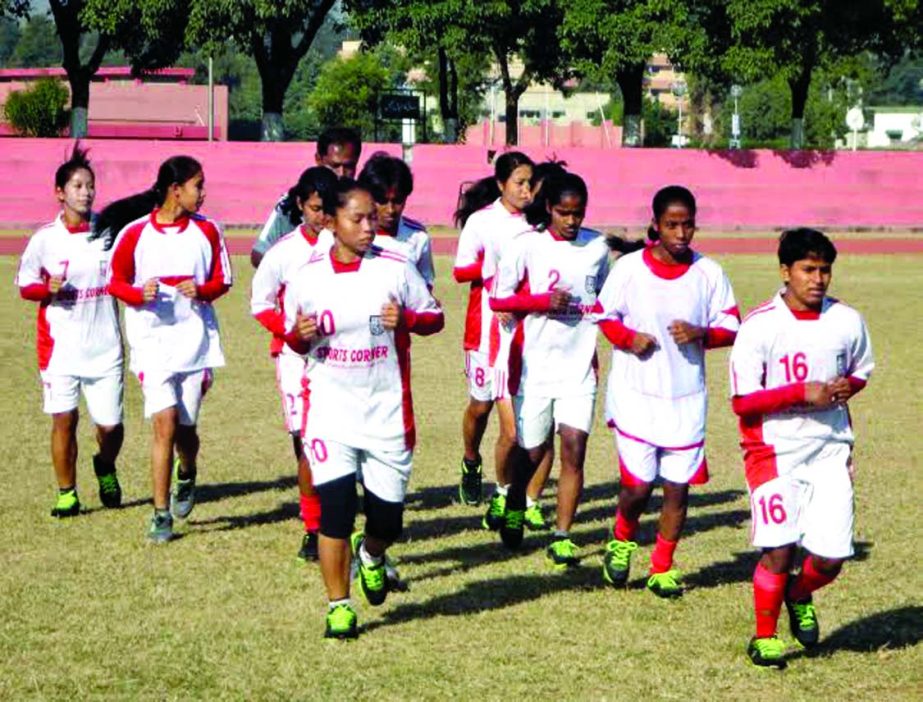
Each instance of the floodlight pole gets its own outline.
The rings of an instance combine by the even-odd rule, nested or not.
[[[213,141],[214,125],[214,89],[213,66],[213,58],[209,55],[208,62],[208,77],[207,100],[207,123],[208,135],[207,139],[209,142]]]
[[[732,149],[741,149],[741,138],[739,107],[739,99],[742,94],[742,86],[735,84],[731,86],[731,94],[734,100],[734,111],[732,119],[731,139],[729,145]]]

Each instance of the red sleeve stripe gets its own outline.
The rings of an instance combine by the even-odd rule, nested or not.
[[[225,273],[222,252],[221,237],[216,226],[207,220],[197,222],[199,227],[208,240],[211,248],[212,259],[211,264],[211,271],[208,279],[205,283],[196,286],[198,298],[207,302],[213,301],[227,292],[230,288],[230,276]]]
[[[480,260],[467,266],[455,267],[453,270],[453,276],[456,282],[460,283],[478,281],[482,279],[482,262]]]
[[[544,312],[550,310],[551,297],[551,293],[535,294],[536,295],[520,293],[504,298],[490,298],[489,303],[490,309],[496,312],[519,312],[523,313],[538,312]]]
[[[604,320],[599,323],[599,327],[604,335],[614,347],[622,350],[626,350],[630,349],[636,336],[636,332],[627,327],[619,320]]]
[[[135,285],[135,264],[134,259],[135,251],[142,232],[148,220],[146,219],[129,226],[120,240],[113,254],[111,262],[112,271],[108,286],[110,294],[129,305],[140,306],[144,304],[142,288]]]
[[[805,401],[805,383],[801,382],[766,390],[761,390],[742,396],[735,396],[732,400],[733,411],[740,417],[750,417],[781,412],[786,410]]]
[[[407,331],[423,336],[433,334],[442,330],[444,326],[444,314],[440,311],[434,311],[418,312],[408,309],[404,309],[402,315],[402,322]]]
[[[266,310],[255,315],[254,318],[269,331],[275,335],[281,337],[285,337],[285,321],[284,314],[275,310]]]
[[[720,327],[715,327],[706,329],[705,342],[705,348],[709,349],[725,347],[733,344],[736,337],[736,332]]]
[[[51,293],[47,284],[43,283],[34,283],[20,288],[20,295],[22,299],[39,302],[45,301],[51,298]]]

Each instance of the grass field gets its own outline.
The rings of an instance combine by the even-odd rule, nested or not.
[[[833,292],[856,305],[869,321],[878,365],[870,387],[851,403],[857,429],[857,557],[838,582],[817,597],[824,641],[816,658],[795,657],[785,673],[754,669],[742,655],[752,627],[750,579],[755,558],[748,544],[748,510],[735,426],[726,398],[725,350],[710,353],[712,410],[708,428],[712,482],[695,493],[684,539],[676,555],[690,588],[681,602],[659,601],[642,588],[656,516],[644,518],[633,580],[626,592],[604,587],[599,570],[617,490],[613,443],[599,420],[589,445],[586,494],[574,530],[585,560],[573,573],[555,574],[544,563],[545,536],[528,536],[522,553],[506,553],[494,534],[479,530],[480,510],[454,504],[460,416],[466,398],[460,346],[464,290],[448,280],[449,261],[440,258],[437,292],[446,307],[446,332],[414,343],[414,382],[419,438],[404,539],[392,549],[411,591],[393,594],[380,609],[357,603],[364,632],[354,644],[322,640],[325,601],[319,571],[295,562],[300,535],[293,461],[281,420],[265,333],[248,316],[249,264],[236,257],[237,285],[218,305],[228,363],[203,409],[199,503],[181,539],[164,547],[149,547],[143,535],[149,514],[148,427],[142,419],[136,379],[127,380],[127,440],[119,466],[127,505],[115,513],[100,510],[90,466],[90,422],[81,425],[80,490],[87,513],[63,523],[47,517],[55,493],[34,358],[34,307],[17,299],[10,288],[0,302],[4,436],[0,441],[0,514],[4,520],[0,596],[0,699],[353,699],[535,699],[910,700],[923,698],[923,557],[918,543],[923,483],[918,311],[912,300],[923,296],[922,257],[843,257],[836,265]],[[768,297],[777,281],[771,257],[723,258],[743,309]],[[16,259],[0,257],[0,278],[12,281]]]

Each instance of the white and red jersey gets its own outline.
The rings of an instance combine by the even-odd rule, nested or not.
[[[120,232],[113,248],[109,286],[112,295],[126,303],[126,334],[131,350],[131,369],[138,374],[155,371],[172,373],[187,372],[223,366],[224,358],[220,345],[218,321],[211,302],[227,292],[232,283],[232,272],[223,236],[217,224],[202,216],[183,217],[171,224],[157,223],[156,211],[129,224]],[[142,290],[144,282],[156,278],[160,285],[154,301],[144,303]],[[175,286],[185,280],[193,280],[197,289],[197,299],[191,299],[181,294]]]
[[[308,354],[311,365],[310,404],[306,421],[313,435],[327,438],[354,448],[385,451],[411,449],[416,441],[410,382],[410,333],[429,334],[442,330],[444,314],[414,265],[398,254],[374,246],[353,264],[338,263],[329,250],[314,249],[309,261],[292,274],[285,295],[287,343]],[[306,348],[292,333],[299,312],[304,315],[316,314],[319,334]],[[395,330],[385,330],[381,317],[382,306],[392,300],[403,308],[402,324]]]
[[[374,241],[375,245],[387,250],[397,252],[405,257],[414,264],[428,286],[432,291],[435,283],[435,273],[431,241],[425,226],[421,223],[407,217],[400,217],[396,234],[392,236],[383,230],[379,230]]]
[[[602,310],[599,316],[601,330],[614,345],[607,389],[606,414],[608,423],[624,435],[667,449],[689,448],[701,445],[704,440],[707,400],[704,357],[705,349],[730,344],[739,326],[739,312],[729,280],[717,263],[694,252],[690,264],[668,265],[661,262],[647,249],[619,257],[599,297]],[[673,321],[682,321],[707,330],[704,342],[676,344],[667,328]],[[656,338],[657,349],[642,359],[629,352],[634,335],[640,331]]]
[[[23,298],[39,302],[37,325],[37,347],[39,368],[52,374],[85,377],[103,377],[119,369],[123,360],[117,306],[107,289],[107,275],[110,253],[104,250],[104,240],[89,241],[89,225],[69,229],[60,213],[57,218],[37,231],[30,239],[22,256],[15,282]],[[54,295],[50,293],[47,282],[52,275],[64,278],[61,289]]]
[[[503,257],[491,292],[490,305],[493,310],[527,314],[522,323],[523,330],[521,348],[514,337],[510,360],[510,392],[556,398],[595,393],[596,381],[595,365],[597,328],[593,314],[599,311],[596,300],[609,272],[609,249],[601,233],[588,229],[581,229],[576,239],[570,242],[549,231],[536,232],[533,236],[517,238],[515,247]],[[572,296],[571,306],[564,312],[549,312],[551,293],[557,289],[567,290]]]
[[[804,384],[812,381],[827,382],[839,377],[848,378],[854,392],[864,387],[874,367],[871,344],[864,320],[856,310],[832,298],[825,298],[820,312],[796,312],[790,309],[780,294],[751,311],[744,320],[730,356],[730,391],[735,400],[735,409],[740,415],[741,445],[744,451],[748,482],[752,488],[793,469],[828,442],[853,443],[854,438],[846,405],[842,404],[823,410],[804,406]],[[748,400],[757,401],[764,412],[747,412]]]
[[[471,215],[460,233],[453,274],[457,282],[470,282],[471,286],[465,324],[464,350],[478,350],[485,354],[490,352],[490,338],[493,316],[490,310],[488,296],[502,256],[510,241],[523,234],[533,231],[522,213],[510,213],[499,199]],[[488,297],[481,294],[486,287]]]
[[[328,229],[324,229],[315,237],[302,224],[276,242],[264,255],[252,279],[250,307],[252,315],[273,335],[270,344],[270,352],[273,357],[281,353],[295,354],[284,342],[285,328],[284,293],[291,274],[309,260],[312,251],[317,245],[327,249],[333,244],[333,235]]]

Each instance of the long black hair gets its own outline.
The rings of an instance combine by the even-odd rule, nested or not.
[[[82,148],[78,139],[74,145],[70,155],[65,162],[58,167],[55,173],[55,187],[63,189],[75,172],[82,169],[89,171],[95,182],[95,173],[91,167],[90,162],[87,156],[88,150]]]
[[[397,192],[399,200],[406,200],[413,191],[414,184],[411,170],[404,161],[385,152],[380,151],[372,154],[364,166],[358,177],[358,182],[369,190],[376,202],[381,203],[385,201],[387,191],[393,188]]]
[[[672,185],[660,189],[655,195],[652,202],[653,221],[657,222],[671,204],[678,204],[685,206],[693,218],[696,214],[696,199],[690,190],[682,186]],[[647,236],[652,241],[659,241],[659,234],[652,224],[648,229]]]
[[[110,248],[119,232],[129,223],[148,213],[165,202],[168,190],[171,185],[184,183],[203,170],[200,162],[190,156],[178,155],[168,159],[160,165],[155,183],[147,190],[110,203],[100,214],[96,221],[91,238],[105,238],[105,249]]]
[[[456,226],[463,227],[470,215],[488,205],[500,196],[498,182],[506,182],[517,168],[524,165],[534,167],[533,161],[525,154],[515,151],[511,151],[501,155],[495,160],[495,174],[475,182],[460,195],[458,208],[454,215]]]
[[[565,161],[549,160],[536,164],[533,168],[531,183],[533,194],[533,200],[524,210],[527,222],[534,227],[547,226],[547,199],[544,184],[551,177],[560,176],[567,173]]]
[[[337,184],[338,177],[329,169],[321,166],[314,166],[303,171],[296,184],[290,188],[286,196],[279,205],[280,211],[289,218],[292,225],[296,226],[303,221],[303,214],[298,205],[299,200],[303,203],[316,193],[323,201],[325,213],[328,207],[327,203],[332,197]]]
[[[350,194],[357,191],[365,192],[374,200],[373,196],[369,189],[364,185],[353,179],[345,177],[338,178],[329,198],[324,199],[324,213],[330,216],[334,216],[337,210],[346,206]]]

